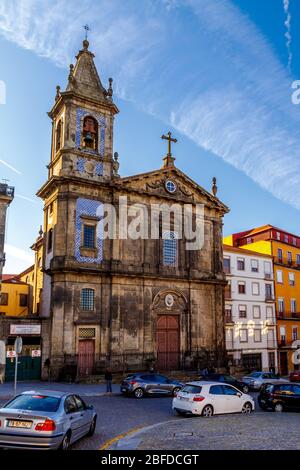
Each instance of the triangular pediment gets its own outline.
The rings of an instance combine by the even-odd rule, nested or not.
[[[118,179],[118,185],[135,190],[160,197],[173,199],[175,201],[180,201],[184,202],[205,204],[220,210],[224,213],[229,212],[229,208],[224,204],[215,196],[207,191],[195,182],[184,173],[174,166],[170,168],[164,168],[150,172]],[[170,184],[170,189],[175,191],[171,192],[168,189],[168,182],[174,183],[175,187]]]

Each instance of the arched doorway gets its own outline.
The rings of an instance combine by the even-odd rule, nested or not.
[[[180,338],[179,315],[170,315],[159,315],[157,319],[157,366],[158,370],[175,370],[179,368],[180,360]]]

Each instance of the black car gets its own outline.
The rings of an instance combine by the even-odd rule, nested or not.
[[[273,384],[263,384],[261,388],[260,392],[258,396],[258,403],[261,409],[266,410],[270,407],[273,411],[280,412],[287,410],[300,410],[300,385],[298,384],[286,383],[288,384]]]
[[[238,380],[234,377],[228,374],[224,374],[212,373],[214,374],[210,374],[201,376],[201,380],[216,382],[228,383],[229,384],[234,386],[238,389],[244,393],[248,393],[249,389],[249,386],[245,383]]]
[[[180,390],[183,386],[183,383],[168,378],[162,375],[154,373],[145,372],[143,373],[134,373],[129,375],[122,381],[121,388],[121,393],[125,395],[132,395],[136,398],[141,398],[146,395],[171,395],[175,396]]]

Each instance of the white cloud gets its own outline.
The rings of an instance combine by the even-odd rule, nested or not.
[[[162,2],[132,0],[128,1],[114,0],[82,1],[44,0],[43,4],[36,0],[2,0],[0,7],[0,33],[7,39],[44,57],[49,58],[57,64],[66,68],[84,35],[82,24],[89,23],[92,30],[90,35],[91,49],[96,52],[96,60],[102,79],[104,74],[115,77],[115,90],[118,95],[132,101],[139,107],[168,123],[172,123],[178,130],[192,139],[201,147],[217,155],[244,172],[260,185],[281,199],[300,209],[300,171],[299,154],[300,142],[299,131],[300,121],[298,108],[291,104],[290,77],[261,32],[230,0],[166,0]]]
[[[292,45],[291,25],[291,14],[289,8],[290,7],[289,0],[283,0],[283,5],[285,16],[285,22],[284,22],[286,29],[285,35],[286,41],[286,45],[288,53],[288,68],[289,72],[291,70],[292,58],[291,43]]]
[[[2,164],[14,172],[20,175],[21,173],[20,171],[10,164],[4,160],[2,159],[0,159],[0,163]]]
[[[15,193],[15,197],[19,198],[26,201],[31,202],[31,203],[41,205],[42,203],[42,202],[36,199],[36,200],[26,196],[19,194]]]

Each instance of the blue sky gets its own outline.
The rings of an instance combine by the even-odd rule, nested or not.
[[[115,100],[120,109],[115,126],[115,150],[120,153],[121,176],[160,168],[166,145],[160,140],[161,133],[170,130],[178,137],[175,152],[177,166],[205,188],[210,189],[212,176],[217,176],[220,197],[231,209],[224,222],[224,234],[270,223],[300,235],[299,211],[300,207],[300,107],[291,103],[291,82],[300,78],[300,60],[298,52],[300,41],[300,1],[293,0],[100,0],[96,2],[89,0],[2,0],[0,6],[0,44],[1,56],[0,79],[6,83],[6,105],[0,105],[1,136],[0,145],[0,178],[7,178],[16,189],[16,197],[9,210],[6,272],[17,272],[29,265],[32,257],[29,247],[34,242],[43,219],[42,204],[34,195],[47,178],[46,166],[49,161],[51,123],[46,113],[52,107],[56,84],[66,85],[68,67],[81,45],[84,23],[91,24],[90,47],[96,54],[95,61],[104,85],[110,75],[114,78]]]

